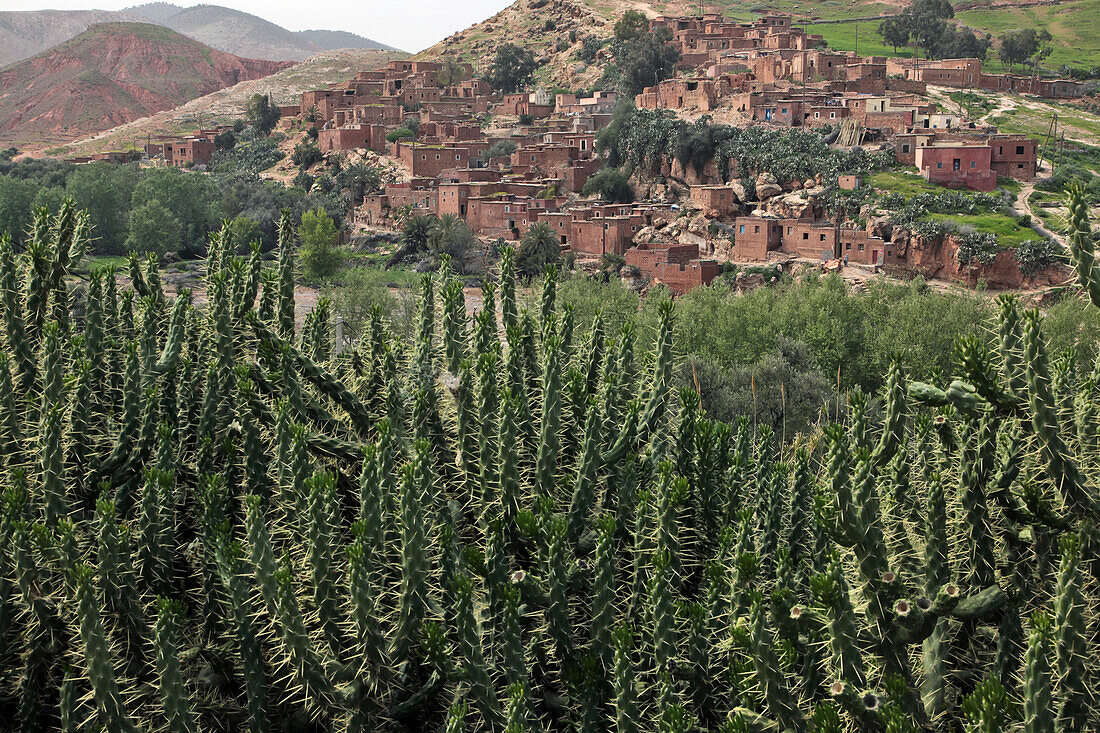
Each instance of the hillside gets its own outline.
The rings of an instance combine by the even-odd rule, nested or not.
[[[110,150],[127,149],[144,140],[194,130],[199,126],[230,122],[241,115],[247,101],[254,93],[269,94],[275,103],[282,105],[297,104],[303,91],[349,80],[359,71],[377,68],[392,60],[407,57],[406,53],[371,49],[326,51],[301,63],[260,79],[245,81],[192,100],[178,107],[165,110],[72,142],[49,151],[53,155],[83,155]]]
[[[614,21],[627,9],[641,10],[651,17],[662,14],[676,15],[718,11],[735,20],[748,21],[764,11],[786,12],[814,33],[822,34],[832,48],[895,56],[893,49],[885,46],[876,29],[881,16],[895,14],[909,4],[903,0],[771,0],[764,4],[751,0],[719,0],[703,3],[680,0],[518,0],[489,19],[465,29],[418,53],[416,58],[458,57],[484,70],[498,45],[506,41],[532,48],[541,65],[539,80],[568,87],[582,86],[599,76],[574,56],[585,36],[610,37]],[[1048,29],[1054,37],[1051,56],[1044,64],[1053,70],[1064,64],[1087,67],[1100,64],[1100,0],[959,0],[955,3],[960,24],[997,36],[1008,31],[1031,27]],[[988,62],[992,71],[1000,70],[993,51]],[[898,55],[909,55],[904,49]]]
[[[351,32],[335,30],[314,29],[296,32],[295,35],[323,50],[354,49],[398,50],[392,47],[385,45]]]
[[[418,53],[415,58],[421,59],[452,58],[473,63],[477,73],[484,73],[498,45],[505,43],[514,43],[531,49],[540,65],[538,76],[541,81],[568,87],[580,87],[593,81],[601,74],[595,65],[587,65],[573,57],[586,37],[606,38],[611,35],[614,21],[623,11],[632,7],[647,7],[642,3],[630,3],[612,0],[595,5],[579,0],[519,0],[485,21],[473,25]]]
[[[74,37],[98,23],[147,22],[163,25],[218,50],[247,58],[300,61],[326,50],[341,48],[389,49],[389,47],[367,38],[342,31],[313,30],[293,32],[253,15],[215,5],[200,5],[188,8],[168,3],[159,2],[136,6],[120,11],[59,11],[53,10],[0,12],[0,67],[35,55]]]
[[[98,10],[72,11],[43,10],[39,11],[0,11],[0,67],[22,60],[57,45],[78,35],[94,24],[108,22],[141,21],[141,16],[124,11],[120,12]]]
[[[0,143],[21,145],[54,143],[69,140],[135,120],[245,80],[261,78],[286,68],[289,63],[248,59],[218,51],[163,27],[144,23],[96,24],[77,37],[43,53],[0,70]]]

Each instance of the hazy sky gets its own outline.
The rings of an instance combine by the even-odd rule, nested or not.
[[[407,51],[416,52],[471,24],[484,20],[510,4],[511,0],[209,0],[209,4],[221,5],[254,14],[293,31],[311,29],[346,30]],[[139,4],[145,0],[52,0],[43,3],[31,0],[7,0],[2,10],[59,9],[63,10],[96,9],[118,10]],[[178,1],[174,4],[185,6],[198,4]]]

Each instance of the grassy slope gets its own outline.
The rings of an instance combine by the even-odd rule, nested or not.
[[[1032,241],[1041,239],[1040,235],[1030,228],[1021,225],[1013,218],[1005,214],[997,212],[985,212],[976,214],[929,214],[928,218],[950,222],[960,227],[968,227],[980,232],[988,232],[996,235],[999,241],[1006,246],[1016,247],[1026,241]],[[944,189],[926,181],[918,175],[902,171],[883,171],[872,176],[870,182],[874,189],[879,192],[891,192],[910,197],[919,194]],[[1017,188],[1015,182],[1006,180],[1003,187],[1013,189]]]
[[[997,37],[1007,32],[1025,28],[1047,29],[1054,37],[1051,56],[1043,63],[1051,69],[1065,64],[1086,67],[1100,64],[1100,0],[1072,0],[1054,5],[1006,8],[979,8],[960,11],[956,17],[964,25]],[[884,45],[877,31],[878,20],[872,17],[883,8],[877,4],[854,6],[830,7],[829,3],[822,3],[819,15],[825,19],[859,17],[867,19],[859,24],[859,52],[865,54],[911,56],[910,50],[900,50],[896,55],[891,47]],[[823,35],[831,47],[841,50],[855,50],[856,23],[834,24],[808,24],[808,30]],[[1002,70],[994,52],[990,55],[988,66],[993,72]],[[732,15],[739,18],[742,11],[738,8]],[[789,1],[781,4],[798,5]]]

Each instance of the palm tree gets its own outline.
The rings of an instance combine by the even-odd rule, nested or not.
[[[388,261],[387,267],[395,266],[411,255],[423,251],[427,248],[430,236],[435,220],[433,216],[412,216],[407,219],[402,232],[400,245]]]
[[[561,247],[558,237],[545,221],[537,221],[529,227],[521,239],[516,258],[516,268],[518,273],[528,278],[537,276],[547,264],[556,264],[560,258],[560,251]]]

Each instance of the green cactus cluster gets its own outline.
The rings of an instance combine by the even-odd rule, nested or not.
[[[1095,411],[1100,381],[1051,367],[1040,314],[1003,297],[995,350],[962,341],[956,379],[945,388],[908,382],[899,363],[891,364],[882,396],[852,395],[843,421],[786,444],[747,417],[730,426],[708,419],[693,392],[674,393],[674,307],[662,303],[653,353],[637,354],[633,329],[610,334],[599,317],[585,334],[556,302],[556,272],[544,274],[540,302],[525,310],[507,247],[498,284],[485,286],[485,310],[473,316],[448,265],[423,280],[416,342],[401,343],[377,311],[357,344],[333,344],[326,302],[298,329],[294,310],[292,226],[283,220],[277,272],[264,274],[257,250],[239,255],[228,228],[212,237],[203,297],[165,293],[154,261],[131,260],[126,288],[106,269],[81,282],[73,273],[87,242],[87,219],[67,203],[57,215],[38,212],[31,242],[22,253],[0,239],[0,307],[4,323],[0,370],[0,726],[29,731],[634,731],[1092,731],[1100,729],[1096,603],[1100,546]]]

